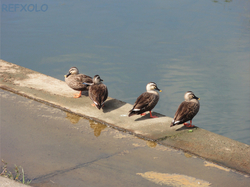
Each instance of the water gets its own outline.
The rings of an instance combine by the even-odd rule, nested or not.
[[[238,1],[198,1],[193,0],[177,1],[152,0],[122,1],[73,1],[38,1],[36,5],[39,9],[45,3],[49,8],[45,11],[22,11],[17,8],[15,12],[13,8],[2,9],[1,16],[1,58],[5,60],[40,72],[62,80],[70,67],[77,66],[81,72],[93,76],[97,73],[104,79],[104,83],[108,86],[110,96],[133,104],[136,99],[145,89],[146,84],[151,81],[157,82],[159,88],[164,91],[160,94],[161,98],[154,111],[173,117],[178,106],[183,100],[184,92],[191,90],[200,98],[201,106],[199,113],[193,120],[193,124],[216,133],[245,143],[250,144],[250,86],[249,65],[250,37],[250,2],[246,0]],[[2,0],[2,7],[11,4],[20,3],[20,1]],[[21,2],[28,7],[35,2],[29,0]]]

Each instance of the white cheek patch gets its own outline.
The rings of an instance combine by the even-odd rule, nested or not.
[[[133,109],[133,111],[140,111],[140,109]]]
[[[94,101],[93,101],[95,105],[98,105],[98,103]]]

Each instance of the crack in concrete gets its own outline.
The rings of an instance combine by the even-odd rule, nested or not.
[[[33,179],[32,178],[32,182],[38,183],[44,181],[46,179],[48,179],[58,175],[73,171],[74,170],[85,167],[94,163],[101,160],[107,159],[120,154],[124,152],[124,149],[123,151],[117,152],[113,154],[109,155],[105,157],[98,158],[88,162],[80,164],[77,165],[63,170],[57,170],[48,174],[42,175],[37,177]],[[129,151],[134,150],[141,148],[143,147],[136,147],[134,148],[129,150]]]

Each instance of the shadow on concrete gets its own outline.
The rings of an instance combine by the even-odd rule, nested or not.
[[[103,108],[103,112],[106,113],[117,109],[121,107],[126,104],[126,103],[116,99],[109,99],[111,100],[107,100],[105,103]]]
[[[191,127],[187,127],[182,124],[181,125],[183,126],[178,129],[176,129],[176,131],[180,131],[190,129],[190,130],[199,128],[197,126]]]
[[[88,91],[82,91],[82,94],[80,95],[89,96],[88,93]]]
[[[139,121],[148,119],[152,119],[154,118],[150,118],[150,113],[147,113],[145,116],[138,115],[138,117],[142,116],[140,117],[142,118],[138,118],[134,121]],[[152,112],[153,117],[154,116],[157,116],[158,118],[165,117],[164,115],[154,112]]]

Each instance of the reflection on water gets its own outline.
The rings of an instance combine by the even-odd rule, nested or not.
[[[101,133],[107,126],[103,124],[96,122],[92,120],[86,119],[76,114],[68,112],[64,112],[66,113],[66,119],[67,119],[73,124],[77,124],[80,120],[81,119],[85,119],[83,120],[89,121],[89,125],[92,130],[93,128],[94,135],[95,137],[99,137],[101,134]],[[147,141],[143,139],[138,137],[138,139],[140,139],[146,141],[147,146],[153,148],[157,146],[157,143],[153,141]],[[118,139],[125,138],[129,137],[131,136],[124,135],[120,133],[119,133],[113,138],[120,138]]]
[[[157,143],[153,141],[147,141],[147,146],[151,148],[155,148],[157,145]]]
[[[44,12],[1,12],[1,42],[2,46],[1,57],[3,59],[57,78],[63,80],[63,76],[71,66],[76,66],[83,73],[90,75],[99,74],[105,81],[111,97],[133,104],[136,99],[145,89],[145,85],[153,80],[163,91],[160,95],[160,100],[153,110],[173,118],[175,112],[182,101],[185,92],[191,90],[201,98],[201,109],[193,121],[194,125],[245,143],[250,144],[250,120],[249,116],[250,110],[250,79],[249,74],[250,28],[249,23],[250,1],[246,0],[238,1],[224,0],[198,1],[188,0],[184,1],[146,0],[113,2],[109,0],[105,1],[54,1],[44,0],[43,3],[48,5],[48,10]],[[2,0],[2,4],[19,3],[15,0]],[[24,2],[28,4],[34,3],[28,0]]]
[[[89,120],[90,127],[94,130],[94,134],[96,137],[100,136],[102,130],[106,128],[107,126],[96,122],[91,120]]]
[[[192,158],[193,156],[193,155],[186,152],[185,151],[184,156],[188,158]]]
[[[72,113],[66,112],[67,117],[65,118],[67,119],[73,124],[77,124],[81,118],[80,116]]]
[[[67,117],[65,118],[68,119],[72,124],[76,124],[78,123],[80,119],[84,119],[89,121],[90,128],[91,127],[94,131],[94,136],[99,137],[101,133],[101,131],[105,129],[108,126],[95,122],[96,121],[86,119],[80,116],[73,113],[67,112],[66,113]]]

